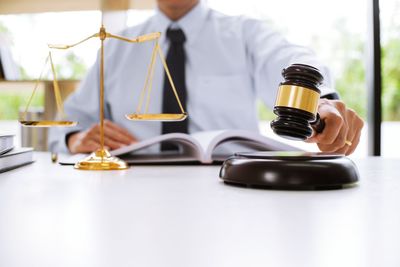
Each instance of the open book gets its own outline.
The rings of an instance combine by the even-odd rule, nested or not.
[[[209,164],[222,162],[230,156],[237,152],[272,151],[301,151],[298,147],[293,146],[274,139],[269,138],[257,133],[243,130],[222,130],[218,131],[206,131],[193,134],[175,133],[166,134],[146,139],[137,143],[114,150],[110,151],[112,155],[117,156],[131,164],[176,163],[192,163]],[[64,158],[61,157],[59,163],[63,165],[67,165],[74,164],[88,155],[78,154]],[[163,142],[169,142],[178,146],[179,151],[164,151],[160,152],[160,144]]]
[[[127,146],[111,151],[112,155],[120,157],[129,163],[155,163],[196,162],[204,164],[210,164],[214,162],[221,162],[236,152],[261,151],[299,151],[300,149],[295,147],[250,131],[240,130],[223,130],[219,131],[211,131],[199,132],[194,134],[172,133],[158,136]],[[169,142],[173,143],[179,147],[179,152],[159,152],[159,145],[163,142]]]

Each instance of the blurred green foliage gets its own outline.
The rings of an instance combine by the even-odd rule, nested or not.
[[[270,121],[276,117],[276,116],[269,107],[267,107],[260,99],[259,101],[258,99],[257,104],[258,113],[260,120],[266,121]]]
[[[27,102],[32,92],[30,91],[15,92],[9,90],[5,91],[0,91],[0,120],[15,120],[19,118],[19,111],[23,111],[27,104]],[[43,107],[44,103],[44,91],[38,91],[32,101],[29,107]]]
[[[22,91],[10,90],[6,90],[0,91],[0,120],[18,120],[19,112],[25,108],[32,91],[23,89]],[[82,59],[78,57],[72,52],[67,52],[63,60],[55,65],[58,80],[68,79],[77,80],[83,78],[87,70],[87,68]],[[44,91],[37,91],[29,107],[44,107]],[[20,74],[22,80],[34,80],[38,77],[30,77],[22,66],[20,66]],[[10,34],[9,30],[0,22],[0,33]]]
[[[7,28],[3,25],[4,24],[0,22],[0,33],[8,33],[9,32]]]
[[[363,52],[363,46],[360,41],[355,41],[354,44],[357,48],[352,51],[362,52],[360,53],[355,53],[360,55],[358,56],[348,57],[343,59],[344,63],[344,67],[341,74],[336,78],[335,83],[336,88],[341,98],[345,102],[347,106],[355,110],[362,118],[366,119],[367,95],[367,91],[365,79],[365,69],[364,56],[360,56]]]
[[[399,64],[400,56],[400,38],[393,38],[388,41],[385,45],[382,50],[382,57],[383,79],[383,120],[400,120],[400,62]]]
[[[82,58],[78,57],[74,52],[70,51],[68,51],[65,56],[64,60],[61,62],[55,64],[55,67],[58,79],[62,80],[63,79],[79,80],[83,78],[86,73],[87,69],[87,67],[84,62]]]

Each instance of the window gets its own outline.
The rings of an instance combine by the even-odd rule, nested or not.
[[[100,24],[101,19],[101,15],[99,11],[85,11],[83,12],[70,12],[6,15],[0,16],[0,29],[7,33],[9,39],[11,39],[11,49],[14,59],[21,69],[21,75],[20,79],[25,80],[36,79],[47,55],[48,51],[47,44],[52,43],[64,44],[72,43],[88,36],[97,30]],[[79,79],[83,77],[87,67],[94,63],[97,48],[89,45],[83,45],[82,48],[78,48],[72,52],[68,52],[68,56],[65,60],[69,61],[74,67],[72,71],[65,73],[61,73],[61,78],[70,79]],[[66,62],[62,62],[58,64],[66,64]]]
[[[47,47],[47,43],[64,44],[70,44],[80,40],[96,32],[99,27],[101,19],[101,13],[98,11],[86,11],[82,12],[69,12],[49,13],[6,15],[0,15],[0,40],[0,44],[7,45],[19,70],[19,80],[36,80],[40,73],[44,64],[49,51]],[[54,61],[59,79],[81,79],[85,74],[88,67],[94,62],[98,45],[92,43],[83,45],[75,49],[53,53]],[[25,106],[33,88],[29,86],[22,86],[11,90],[0,90],[0,97],[1,101],[0,110],[0,119],[6,119],[13,120],[17,119],[19,110]],[[43,91],[37,93],[31,106],[43,106]],[[51,79],[51,73],[48,65],[43,78]]]
[[[382,57],[382,81],[383,85],[382,90],[383,121],[382,134],[382,156],[399,156],[398,148],[400,147],[393,146],[393,141],[397,138],[396,133],[400,133],[400,70],[399,66],[400,52],[400,0],[386,0],[380,2],[381,18],[381,35]]]

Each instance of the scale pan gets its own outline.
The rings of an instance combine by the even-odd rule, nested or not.
[[[36,121],[20,120],[22,121],[18,121],[23,125],[21,126],[30,127],[70,127],[75,126],[79,123],[78,122],[72,121]]]
[[[142,114],[132,113],[134,114],[129,114],[125,115],[128,120],[139,121],[182,121],[186,119],[187,118],[187,114],[186,113],[174,114],[167,113],[157,114]]]

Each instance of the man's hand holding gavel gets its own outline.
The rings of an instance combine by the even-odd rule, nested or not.
[[[324,130],[320,133],[315,132],[311,137],[307,139],[307,142],[315,142],[321,151],[326,152],[342,153],[348,155],[353,153],[359,143],[362,129],[364,124],[363,120],[358,116],[354,110],[347,108],[343,101],[336,100],[319,99],[318,112],[325,125]]]

